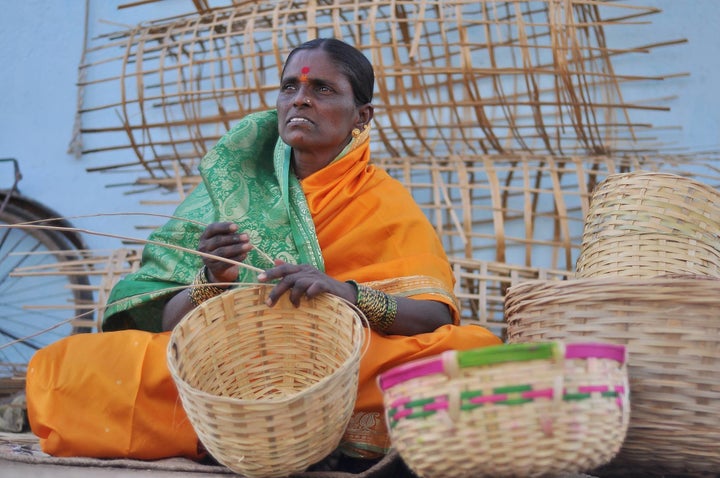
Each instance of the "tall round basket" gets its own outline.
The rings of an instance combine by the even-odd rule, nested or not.
[[[205,302],[188,314],[173,330],[168,350],[168,365],[188,417],[204,446],[213,457],[232,470],[248,477],[282,477],[302,471],[331,453],[339,443],[352,413],[357,393],[359,362],[364,341],[363,322],[355,310],[340,299],[328,294],[302,302],[300,308],[293,307],[285,293],[274,307],[268,307],[265,302],[272,285],[254,285],[232,290]]]
[[[589,211],[585,219],[581,250],[576,267],[578,278],[610,276],[637,277],[650,277],[669,274],[688,274],[720,276],[720,191],[692,179],[668,173],[635,171],[610,175],[595,188],[591,198]]]
[[[508,342],[515,343],[560,340],[592,340],[627,345],[629,358],[628,369],[632,395],[631,416],[627,437],[619,454],[608,466],[616,477],[628,472],[632,476],[652,476],[656,475],[720,473],[720,342],[720,278],[678,276],[639,279],[622,277],[581,279],[560,281],[528,281],[510,287],[506,299],[506,314],[508,322]]]
[[[393,368],[380,376],[378,382],[384,394],[386,417],[393,446],[415,474],[425,478],[539,477],[586,471],[610,461],[620,448],[628,427],[629,405],[625,347],[610,344],[549,342],[532,344],[506,344],[463,351],[450,351]]]

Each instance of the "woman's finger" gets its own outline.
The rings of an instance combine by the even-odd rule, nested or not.
[[[262,282],[266,282],[271,281],[278,279],[282,279],[291,274],[297,273],[301,270],[301,266],[293,264],[286,263],[280,260],[275,260],[276,267],[271,268],[266,270],[258,275],[258,279]]]
[[[238,225],[232,222],[216,222],[208,225],[204,231],[201,237],[209,239],[217,235],[232,234],[238,232]]]
[[[276,304],[278,299],[286,292],[292,289],[293,285],[292,281],[283,278],[274,286],[268,295],[266,302],[268,306],[272,306]]]

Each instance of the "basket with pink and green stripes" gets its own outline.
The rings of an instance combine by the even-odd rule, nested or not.
[[[538,343],[506,344],[463,351],[453,351],[401,365],[382,374],[377,380],[384,396],[386,418],[393,446],[413,471],[421,477],[528,477],[562,473],[577,473],[589,471],[610,461],[620,449],[628,428],[630,408],[625,346],[615,344],[546,342]]]

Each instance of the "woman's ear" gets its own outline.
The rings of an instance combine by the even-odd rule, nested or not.
[[[362,130],[365,126],[369,124],[373,117],[374,113],[374,107],[369,103],[364,105],[363,105],[358,108],[358,121],[357,125],[358,129]]]

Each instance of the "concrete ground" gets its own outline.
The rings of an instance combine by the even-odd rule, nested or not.
[[[31,432],[19,433],[0,432],[0,478],[118,478],[122,477],[177,478],[193,477],[198,478],[231,478],[236,476],[223,467],[201,466],[189,460],[179,458],[160,463],[148,462],[149,466],[144,470],[144,462],[133,460],[121,460],[114,463],[103,462],[98,466],[90,466],[86,463],[58,464],[45,462],[41,459],[30,455],[21,454],[15,459],[15,452],[9,452],[17,447],[21,449],[27,447],[35,449],[38,440]],[[222,470],[215,473],[213,467]]]
[[[30,464],[0,459],[0,478],[122,478],[126,477],[137,478],[145,477],[150,478],[226,478],[234,476],[223,473],[219,474],[213,473],[203,473],[180,471],[145,470],[137,469],[92,467],[34,464]]]

